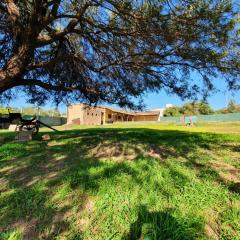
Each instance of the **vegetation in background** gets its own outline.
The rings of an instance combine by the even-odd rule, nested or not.
[[[182,107],[181,112],[185,115],[206,115],[213,114],[214,112],[214,111],[210,106],[208,103],[204,102],[188,102],[190,103],[185,103]]]
[[[10,112],[17,112],[22,114],[23,115],[37,115],[46,116],[55,117],[66,116],[66,114],[64,113],[60,113],[58,109],[52,109],[46,110],[40,107],[31,107],[13,108],[4,107],[0,106],[0,114],[8,114],[8,110],[9,108]]]
[[[61,115],[61,114],[57,108],[53,109],[45,110],[40,107],[24,107],[20,109],[22,113],[22,114],[27,115],[38,115],[45,116],[60,117]]]
[[[214,112],[214,111],[207,102],[188,102],[183,105],[184,106],[179,107],[175,106],[167,108],[164,112],[164,116],[170,116],[193,115],[206,115],[213,114]]]
[[[8,142],[0,145],[0,239],[37,239],[96,240],[110,239],[117,240],[136,240],[140,239],[159,240],[173,239],[178,240],[211,239],[238,240],[240,235],[240,212],[239,208],[240,200],[239,174],[240,168],[240,134],[227,135],[207,132],[210,126],[195,127],[189,128],[155,124],[146,125],[142,124],[134,125],[118,125],[109,127],[87,128],[82,127],[78,129],[55,133],[48,132],[52,138],[48,141],[42,141],[40,137],[28,143]],[[3,131],[0,135],[14,139],[13,133]],[[234,126],[223,124],[219,127],[228,130]],[[217,127],[215,123],[210,129]]]
[[[164,116],[180,116],[182,115],[181,111],[180,113],[181,107],[175,106],[171,106],[173,107],[169,107],[164,110]]]
[[[18,109],[8,108],[2,107],[0,104],[0,114],[8,114],[9,112],[9,110],[14,112],[18,111]]]
[[[227,108],[224,108],[217,111],[217,113],[231,113],[240,112],[240,106],[239,104],[235,104],[237,103],[233,100],[229,100],[231,101],[229,102]]]
[[[236,104],[236,102],[232,100],[229,101],[227,108],[223,108],[216,111],[213,110],[210,105],[206,102],[190,102],[186,103],[182,106],[178,107],[179,106],[175,106],[167,108],[164,112],[164,116],[178,116],[185,115],[189,116],[194,115],[203,115],[216,114],[220,114],[233,113],[240,112],[240,105],[238,104]]]

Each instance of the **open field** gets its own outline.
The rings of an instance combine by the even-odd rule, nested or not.
[[[153,124],[125,124],[100,127],[80,127],[56,133],[50,132],[51,140],[45,141],[40,140],[44,129],[35,140],[27,143],[16,143],[10,142],[0,145],[0,239],[91,239],[95,240],[120,239],[162,240],[171,239],[187,240],[196,239],[240,239],[240,123],[224,124],[206,124],[193,127]],[[13,133],[1,131],[0,136],[8,137],[9,142],[13,137]]]

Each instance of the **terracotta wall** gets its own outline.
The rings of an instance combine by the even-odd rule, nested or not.
[[[68,124],[73,124],[73,120],[75,122],[80,122],[80,124],[81,124],[83,120],[82,117],[83,114],[82,109],[83,106],[80,104],[78,105],[72,105],[68,106],[67,123]]]
[[[84,108],[83,111],[83,124],[88,125],[99,125],[104,123],[103,121],[104,115],[103,117],[104,112],[103,109],[99,108],[95,108],[91,107],[92,108]],[[102,118],[102,122],[101,120]]]
[[[86,107],[88,106],[81,104],[77,104],[79,105],[74,105],[68,106],[68,115],[67,124],[74,124],[91,125],[99,125],[103,123],[104,125],[104,109],[95,107]]]
[[[156,115],[136,115],[138,116],[134,116],[134,121],[158,121],[158,117],[160,116]]]
[[[110,109],[105,109],[105,113],[104,118],[105,116],[105,122],[108,123],[112,123],[114,120],[113,111],[109,110]]]

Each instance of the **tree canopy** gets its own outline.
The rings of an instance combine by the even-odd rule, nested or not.
[[[237,14],[239,7],[229,0],[150,0],[1,0],[0,6],[0,99],[4,101],[23,91],[29,98],[30,102],[42,104],[52,99],[57,103],[64,101],[82,101],[94,103],[103,101],[133,108],[141,103],[141,97],[146,91],[157,91],[163,89],[170,93],[174,93],[183,98],[193,98],[200,94],[204,95],[214,89],[213,80],[218,77],[225,79],[230,89],[239,89],[240,64],[239,29]],[[198,75],[202,81],[195,81],[191,78]],[[140,99],[140,103],[136,103],[135,98]]]
[[[174,116],[172,117],[176,116],[180,116],[184,114],[181,112],[181,107],[175,106],[171,106],[173,107],[169,107],[164,110],[164,115],[165,117],[170,116]]]

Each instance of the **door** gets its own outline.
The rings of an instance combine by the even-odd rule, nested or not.
[[[101,111],[101,125],[103,125],[104,115],[103,111],[102,113]]]

